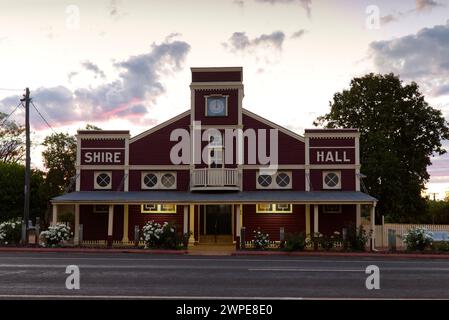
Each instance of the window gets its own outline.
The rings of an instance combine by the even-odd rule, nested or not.
[[[107,205],[94,205],[93,208],[93,212],[96,213],[108,213],[109,211],[109,206]]]
[[[99,189],[108,190],[112,188],[112,176],[111,172],[95,172],[94,175],[94,189]]]
[[[323,208],[323,213],[328,214],[338,214],[342,213],[342,206],[340,205],[324,205]]]
[[[256,184],[257,189],[292,189],[292,173],[289,171],[279,171],[273,175],[269,175],[264,173],[258,172]]]
[[[208,151],[209,153],[208,164],[210,168],[222,168],[223,166],[223,140],[221,132],[217,131],[213,131],[209,132],[209,138]]]
[[[176,189],[176,172],[142,172],[141,189]]]
[[[256,211],[256,213],[292,213],[292,204],[257,204]]]
[[[175,204],[158,204],[151,203],[147,204],[142,204],[141,207],[141,213],[157,213],[168,214],[177,213],[177,208]]]
[[[341,189],[341,172],[337,171],[331,171],[333,172],[328,171],[324,171],[323,174],[323,189],[332,189],[334,190]]]

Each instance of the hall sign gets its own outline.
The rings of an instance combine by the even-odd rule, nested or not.
[[[333,163],[350,164],[354,164],[354,151],[349,149],[347,150],[315,150],[314,153],[312,152],[311,162],[315,164],[326,164]]]
[[[123,159],[124,157],[124,152],[120,150],[121,151],[113,150],[101,151],[83,150],[82,155],[82,164],[89,165],[94,165],[98,164],[105,165],[119,165],[124,163]]]

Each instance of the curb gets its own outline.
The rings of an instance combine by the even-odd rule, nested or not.
[[[189,252],[186,250],[158,250],[136,249],[113,249],[115,248],[107,249],[83,248],[13,248],[4,247],[0,249],[0,253],[5,252],[13,252],[18,253],[22,252],[35,253],[47,253],[55,252],[64,253],[126,253],[149,254],[161,254],[184,255]]]
[[[249,251],[238,251],[231,254],[233,256],[283,256],[306,257],[352,257],[371,258],[375,257],[392,258],[396,259],[400,258],[411,259],[449,259],[449,254],[429,254],[421,253],[423,254],[399,253],[388,253],[384,252],[374,253],[354,253],[324,252],[277,252],[263,251],[259,252]]]

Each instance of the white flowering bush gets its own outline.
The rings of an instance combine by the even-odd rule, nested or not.
[[[62,241],[66,241],[70,239],[73,234],[73,233],[70,232],[70,227],[69,227],[64,224],[56,224],[58,225],[48,227],[48,230],[44,231],[40,233],[40,238],[43,242],[42,246],[54,246],[59,245]]]
[[[260,229],[253,231],[253,244],[255,249],[265,249],[268,247],[269,243],[269,234],[261,232]]]
[[[4,244],[5,245],[19,243],[21,238],[21,222],[20,218],[15,220],[11,220],[0,223],[0,244]]]
[[[414,251],[422,251],[431,246],[433,241],[433,233],[426,229],[425,228],[413,227],[406,233],[402,236],[402,241],[407,245],[407,250]]]
[[[172,223],[166,222],[162,224],[156,222],[152,220],[146,223],[142,229],[143,235],[143,239],[145,243],[145,248],[161,248],[174,249],[178,246],[178,242],[182,242],[182,240],[178,239],[175,228]]]

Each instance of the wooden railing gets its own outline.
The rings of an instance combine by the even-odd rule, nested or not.
[[[218,168],[204,168],[200,169],[194,169],[191,173],[191,189],[219,189],[223,188],[230,189],[239,189],[240,183],[240,177],[238,169]]]

